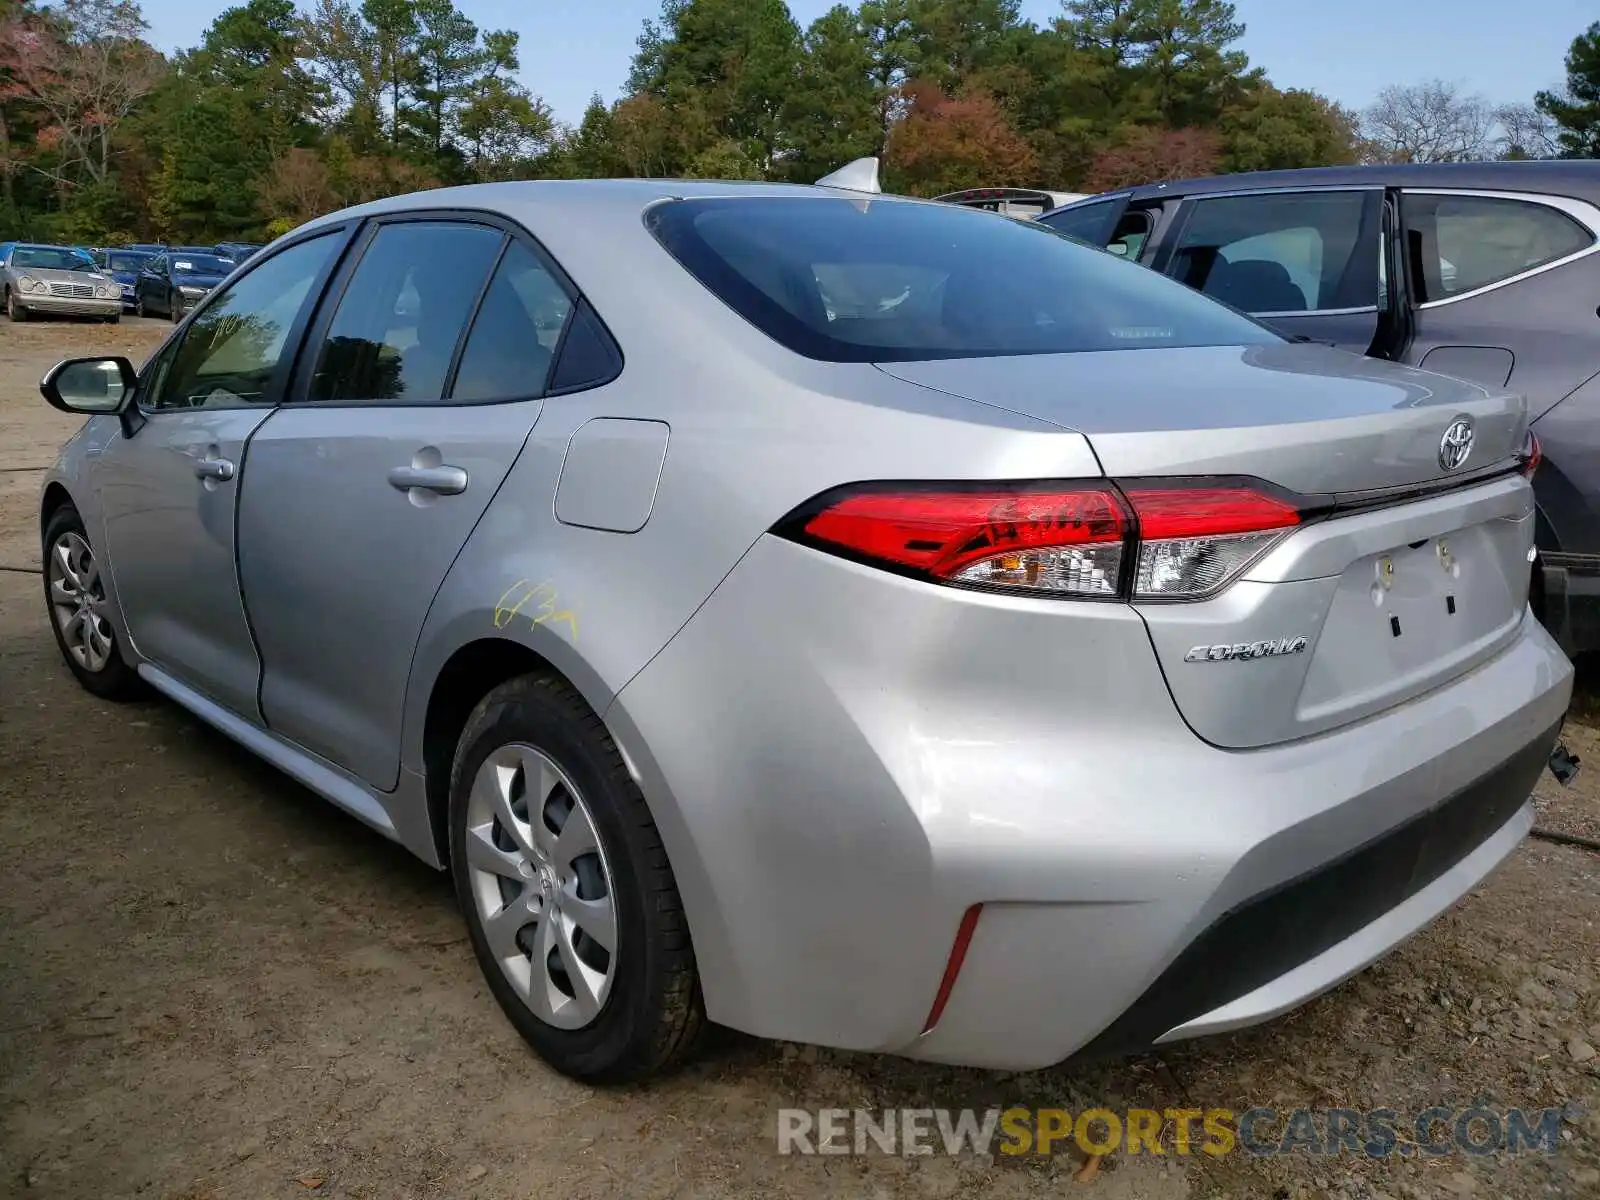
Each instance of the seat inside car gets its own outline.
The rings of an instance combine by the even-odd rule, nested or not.
[[[1215,261],[1203,289],[1205,293],[1244,312],[1300,312],[1311,307],[1301,289],[1296,285],[1283,265],[1269,260],[1253,259],[1234,262],[1220,256]]]

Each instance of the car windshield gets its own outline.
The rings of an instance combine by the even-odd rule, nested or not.
[[[107,256],[107,269],[116,272],[136,272],[154,256],[149,254],[126,252],[110,252]]]
[[[831,361],[891,361],[1176,347],[1279,343],[1284,340],[1263,325],[1154,272],[1060,236],[1050,229],[954,205],[822,197],[739,197],[667,202],[652,209],[646,222],[668,251],[724,302],[768,335],[801,355]]]
[[[19,269],[30,268],[75,271],[88,271],[96,269],[94,262],[79,252],[65,248],[45,247],[18,247],[12,252],[11,267]]]
[[[216,255],[181,253],[174,256],[172,260],[172,272],[177,275],[192,274],[227,274],[234,264]]]

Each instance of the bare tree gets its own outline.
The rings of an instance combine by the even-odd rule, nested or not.
[[[1558,140],[1559,127],[1550,116],[1531,103],[1505,104],[1495,109],[1493,115],[1499,130],[1497,149],[1500,157],[1510,159],[1547,159],[1559,157],[1560,151]]]
[[[1376,102],[1361,115],[1360,124],[1366,157],[1373,161],[1411,163],[1471,161],[1491,156],[1495,114],[1480,95],[1464,93],[1457,84],[1434,80],[1407,86],[1393,85],[1382,90]]]

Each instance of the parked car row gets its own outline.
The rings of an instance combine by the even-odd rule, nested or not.
[[[1,283],[0,305],[13,320],[27,320],[30,316],[59,315],[97,316],[114,322],[125,312],[169,317],[176,323],[198,299],[262,247],[258,243],[226,242],[211,246],[176,247],[151,244],[132,244],[122,247],[92,247],[0,242],[0,280],[9,272],[14,251],[20,251],[21,271],[27,271],[27,279]],[[40,273],[46,270],[73,272],[73,279]],[[106,279],[115,288],[107,295]],[[114,310],[107,301],[117,300]]]
[[[1595,312],[1585,255],[1600,226],[1575,178],[1499,175],[1488,198],[1547,182],[1516,237],[1483,218],[1477,188],[1384,181],[1271,198],[1250,221],[1223,186],[1120,194],[1080,218],[1079,233],[1149,270],[1027,221],[941,204],[827,188],[645,179],[485,185],[388,198],[311,221],[227,277],[141,368],[115,356],[65,361],[41,385],[49,404],[89,417],[47,474],[40,500],[45,606],[65,664],[88,691],[113,698],[151,686],[436,867],[449,869],[487,988],[522,1035],[558,1070],[589,1081],[640,1079],[684,1060],[708,1020],[769,1037],[1009,1070],[1147,1048],[1269,1020],[1342,981],[1445,912],[1511,853],[1531,826],[1530,789],[1561,751],[1573,666],[1528,610],[1539,449],[1511,375],[1542,348],[1563,364],[1564,310]],[[1457,379],[1306,340],[1374,341],[1404,318],[1416,346],[1472,301],[1540,280],[1562,290],[1501,321],[1553,331],[1512,349],[1487,315],[1434,343],[1503,358],[1503,378]],[[1305,338],[1276,331],[1241,307],[1300,321]]]

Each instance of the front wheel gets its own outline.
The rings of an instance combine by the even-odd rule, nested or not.
[[[18,303],[15,293],[8,290],[6,297],[5,310],[9,320],[16,323],[21,323],[27,319],[27,310]]]
[[[476,707],[459,741],[450,784],[450,855],[454,881],[472,944],[491,991],[518,1031],[553,1068],[570,1077],[599,1084],[636,1081],[678,1066],[692,1051],[705,1019],[692,945],[674,878],[649,808],[600,720],[568,683],[552,676],[529,675],[497,687]]]
[[[105,699],[132,699],[141,693],[138,677],[122,658],[116,633],[107,615],[108,602],[101,569],[81,518],[73,505],[65,504],[51,516],[44,533],[45,568],[44,575],[45,597],[56,642],[68,668],[86,690]]]
[[[181,322],[183,315],[182,305],[179,297],[175,294],[169,294],[168,301],[168,306],[170,319],[173,324],[177,324]]]

